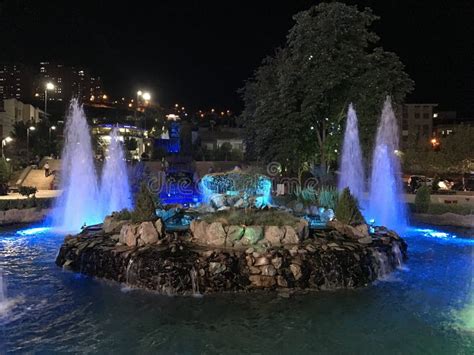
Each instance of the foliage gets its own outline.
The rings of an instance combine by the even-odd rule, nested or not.
[[[140,187],[140,190],[136,196],[135,207],[132,213],[132,222],[138,222],[149,221],[157,219],[156,209],[153,196],[146,184],[142,183]]]
[[[114,213],[114,218],[118,220],[131,220],[132,218],[132,214],[129,210],[125,208],[120,211]]]
[[[11,178],[12,172],[10,165],[6,160],[5,158],[1,158],[0,161],[0,184],[7,184]]]
[[[336,210],[338,203],[339,197],[339,193],[336,187],[327,186],[329,187],[321,187],[318,191],[318,205],[327,209],[329,209]]]
[[[294,193],[297,200],[299,202],[303,203],[303,205],[308,206],[308,205],[317,204],[318,200],[318,196],[316,191],[311,187],[309,187],[302,189],[299,185]]]
[[[350,192],[349,188],[345,188],[341,194],[335,211],[336,219],[343,223],[351,225],[356,225],[360,224],[365,223],[364,217],[362,215],[360,211],[357,199]]]
[[[474,127],[469,126],[459,125],[454,134],[439,138],[440,142],[440,150],[434,151],[429,142],[417,141],[412,138],[409,146],[404,153],[403,160],[404,170],[414,173],[433,174],[460,173],[467,173],[470,169],[470,164],[474,155]]]
[[[295,226],[300,220],[291,214],[283,211],[275,210],[244,209],[243,209],[232,209],[225,211],[219,211],[203,216],[202,219],[209,223],[216,222],[220,222],[225,225],[244,225],[248,226],[252,225],[267,226],[282,226],[286,225]]]
[[[379,37],[368,29],[377,18],[369,8],[359,12],[356,7],[334,2],[317,5],[294,16],[295,24],[289,32],[285,46],[277,50],[274,56],[266,58],[240,91],[245,105],[241,118],[246,130],[246,145],[249,158],[260,159],[265,162],[279,161],[289,173],[298,173],[311,162],[316,162],[325,167],[338,159],[335,150],[340,146],[343,121],[348,103],[355,102],[360,115],[361,136],[366,152],[372,141],[381,106],[386,95],[390,94],[395,103],[402,102],[406,94],[412,90],[413,83],[404,71],[404,67],[397,56],[376,46]]]
[[[415,198],[415,208],[416,212],[420,213],[424,213],[428,212],[430,205],[430,188],[425,185],[420,187],[417,191]]]
[[[35,197],[36,191],[37,193],[37,188],[33,186],[21,186],[18,188],[18,192],[23,196],[26,196],[28,199],[31,196]]]
[[[457,204],[431,203],[430,203],[428,211],[425,213],[436,215],[447,213],[452,213],[460,215],[467,215],[474,214],[474,207],[470,206],[471,205]],[[410,212],[417,213],[416,205],[414,203],[409,204]]]
[[[21,209],[36,208],[40,209],[51,208],[53,204],[54,200],[53,198],[37,198],[33,199],[18,199],[4,200],[0,200],[0,210],[3,211],[11,209]]]

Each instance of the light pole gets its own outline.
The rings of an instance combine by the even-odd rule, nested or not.
[[[29,165],[29,143],[30,131],[34,131],[36,128],[33,126],[31,126],[27,128],[27,152],[26,157],[27,155],[27,161]]]
[[[151,94],[148,92],[143,92],[142,90],[138,90],[136,94],[137,94],[136,98],[137,100],[135,114],[135,120],[138,126],[137,113],[139,111],[139,107],[140,99],[141,97],[147,104],[151,99]],[[144,123],[144,127],[146,130],[146,119]]]
[[[49,127],[49,143],[51,143],[51,134],[52,130],[56,130],[56,126],[52,125],[54,126]]]
[[[12,138],[8,136],[9,137],[4,138],[2,141],[2,149],[1,147],[2,158],[5,158],[4,153],[4,147],[5,145],[13,140]]]
[[[45,101],[44,106],[45,116],[47,119],[47,94],[48,90],[53,90],[55,89],[55,85],[53,83],[49,82],[45,85]]]

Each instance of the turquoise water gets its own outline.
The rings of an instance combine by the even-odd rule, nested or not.
[[[155,353],[251,353],[274,354],[327,353],[416,354],[420,353],[441,354],[465,354],[474,352],[474,289],[473,285],[474,239],[455,238],[438,234],[429,235],[426,231],[414,230],[407,237],[410,258],[404,270],[397,271],[390,279],[361,290],[313,293],[285,299],[272,294],[207,296],[202,298],[161,296],[148,292],[128,289],[115,283],[91,278],[61,270],[53,263],[63,236],[40,230],[24,235],[18,235],[15,230],[3,230],[0,234],[0,267],[7,285],[7,296],[0,314],[0,352],[32,352]],[[474,233],[466,232],[464,237],[473,237]]]

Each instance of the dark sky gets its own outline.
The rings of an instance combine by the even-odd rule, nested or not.
[[[292,15],[319,2],[306,0],[256,1],[172,1],[164,0],[127,2],[123,4],[118,1],[70,1],[64,0],[34,1],[2,0],[0,11],[0,60],[13,60],[34,63],[45,60],[87,65],[94,72],[103,76],[106,89],[114,96],[132,96],[138,88],[149,88],[157,99],[167,106],[176,102],[196,109],[211,108],[240,110],[241,103],[236,91],[251,74],[265,55],[273,53],[274,48],[283,44],[287,32],[292,25]],[[420,1],[373,0],[369,1],[344,1],[361,7],[370,6],[381,18],[373,29],[381,36],[381,45],[386,49],[396,52],[405,64],[408,72],[417,84],[410,101],[440,102],[440,109],[454,109],[474,115],[474,1]]]

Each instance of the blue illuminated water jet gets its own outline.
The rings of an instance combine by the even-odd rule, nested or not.
[[[102,173],[100,192],[100,203],[103,207],[102,213],[104,216],[123,209],[132,209],[132,196],[129,181],[123,146],[120,140],[119,130],[117,127],[112,129],[110,136],[110,143],[108,149],[108,155]]]
[[[340,172],[338,184],[338,188],[340,191],[347,187],[349,188],[353,196],[355,196],[360,204],[364,198],[365,184],[365,176],[362,155],[359,138],[358,122],[356,113],[351,102],[348,109],[346,125],[343,144],[342,153],[340,164]]]
[[[63,151],[61,158],[61,179],[60,188],[62,192],[58,199],[52,215],[53,225],[57,228],[73,231],[78,230],[85,224],[89,225],[100,223],[103,217],[98,202],[98,196],[99,192],[98,188],[96,170],[94,164],[90,132],[83,109],[75,98],[71,102],[64,133],[65,138]]]
[[[101,223],[106,215],[112,212],[131,207],[131,195],[123,149],[119,139],[117,130],[112,131],[108,157],[103,170],[101,187],[99,187],[93,155],[90,131],[83,109],[76,99],[72,99],[64,133],[65,141],[61,159],[61,187],[62,192],[56,203],[51,216],[53,228],[69,231],[79,231],[82,226]]]
[[[386,97],[376,137],[376,144],[373,155],[371,179],[370,183],[368,207],[364,213],[367,220],[374,219],[376,225],[382,225],[399,232],[403,232],[407,226],[406,208],[403,200],[402,190],[401,169],[400,161],[397,155],[399,147],[399,133],[397,121],[392,106],[390,97]]]

